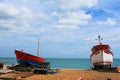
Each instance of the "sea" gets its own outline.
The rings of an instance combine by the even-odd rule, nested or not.
[[[81,69],[87,69],[92,68],[92,66],[91,62],[89,58],[46,58],[46,62],[50,62],[51,68],[66,68]],[[0,57],[0,62],[2,62],[6,65],[18,64],[17,63],[16,58],[10,57]],[[120,59],[114,59],[114,61],[112,65],[112,67],[120,66]]]

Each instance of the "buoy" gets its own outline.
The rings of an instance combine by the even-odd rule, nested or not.
[[[80,77],[76,80],[83,80],[82,77]]]
[[[120,66],[116,67],[117,71],[118,72],[120,72]]]

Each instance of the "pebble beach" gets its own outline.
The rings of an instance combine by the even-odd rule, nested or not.
[[[40,74],[34,74],[30,76],[23,78],[25,77],[20,77],[27,74],[32,74],[32,72],[22,72],[15,74],[17,73],[11,73],[2,75],[0,76],[5,76],[16,77],[17,80],[120,80],[120,73],[116,72],[104,72],[100,71],[88,70],[72,69],[60,69],[60,72],[55,74],[48,74],[44,75]]]
[[[82,80],[107,80],[107,78],[111,78],[111,80],[120,80],[120,73],[106,72],[101,72],[90,70],[81,70],[67,69],[61,69],[61,72],[56,74],[48,75],[50,74],[46,75],[34,75],[25,79],[26,80],[78,80],[81,76]]]

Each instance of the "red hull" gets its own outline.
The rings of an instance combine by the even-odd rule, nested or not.
[[[45,59],[41,57],[35,56],[22,51],[16,50],[15,51],[15,52],[17,60],[21,60],[25,61],[23,60],[28,61],[41,62],[45,62]]]

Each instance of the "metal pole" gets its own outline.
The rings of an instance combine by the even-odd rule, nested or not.
[[[39,49],[40,39],[38,39],[38,47],[37,52],[38,52],[37,56],[39,56],[40,49],[39,51]]]
[[[101,38],[100,37],[102,36],[98,35],[99,44],[100,44],[100,40]]]

